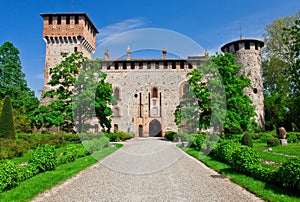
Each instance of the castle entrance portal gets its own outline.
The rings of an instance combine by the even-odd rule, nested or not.
[[[152,137],[161,137],[162,135],[162,128],[161,124],[158,120],[154,119],[156,120],[152,120],[149,125],[149,136]]]
[[[138,129],[139,133],[139,137],[143,137],[143,126],[141,125],[139,125],[139,131]]]

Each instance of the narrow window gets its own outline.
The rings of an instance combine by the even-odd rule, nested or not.
[[[152,96],[153,98],[157,98],[158,96],[158,91],[157,87],[153,87],[152,90]]]
[[[75,24],[79,24],[79,16],[77,14],[75,17]]]
[[[114,96],[116,100],[120,100],[120,92],[119,88],[115,88],[114,91]]]
[[[57,24],[60,25],[61,23],[61,16],[58,16],[57,19]]]
[[[250,49],[250,43],[251,42],[247,41],[245,43],[245,49],[248,50]]]
[[[70,24],[70,16],[66,16],[66,24]]]
[[[74,52],[77,52],[78,50],[78,48],[76,47],[74,47]]]
[[[238,43],[235,43],[234,46],[235,51],[238,51],[239,50],[239,46]]]
[[[48,23],[50,26],[52,23],[52,19],[53,21],[52,16],[49,16]]]

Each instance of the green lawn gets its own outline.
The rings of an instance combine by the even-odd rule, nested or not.
[[[50,171],[43,173],[37,175],[23,182],[18,186],[10,190],[0,193],[0,202],[10,202],[15,201],[22,202],[28,201],[38,194],[52,187],[57,184],[61,183],[75,174],[97,162],[99,160],[107,156],[117,150],[122,145],[117,145],[119,146],[108,148],[102,149],[101,151],[95,152],[91,155],[81,158],[77,159],[73,162],[62,165],[57,167],[54,171]],[[95,156],[97,159],[96,161]]]
[[[300,202],[300,193],[291,192],[287,189],[282,188],[272,184],[260,181],[251,177],[246,176],[242,174],[238,173],[228,165],[224,163],[220,162],[209,156],[204,156],[198,151],[192,148],[183,148],[187,153],[201,161],[205,164],[218,172],[223,175],[227,176],[231,180],[236,183],[240,185],[261,198],[266,201],[272,201],[276,202],[280,201],[293,202]]]

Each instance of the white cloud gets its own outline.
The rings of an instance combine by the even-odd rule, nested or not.
[[[100,31],[99,37],[97,41],[97,45],[101,44],[102,43],[108,39],[117,35],[123,32],[125,32],[129,30],[134,29],[143,25],[146,24],[146,20],[142,18],[134,18],[130,19],[127,19],[120,22],[103,27]]]

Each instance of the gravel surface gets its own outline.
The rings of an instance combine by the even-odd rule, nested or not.
[[[125,144],[121,149],[63,183],[37,196],[33,201],[57,201],[65,202],[70,201],[134,201],[177,201],[181,202],[188,201],[239,201],[263,201],[239,186],[233,183],[228,179],[221,176],[198,161],[184,153],[173,143],[151,138],[146,139],[135,139]]]

